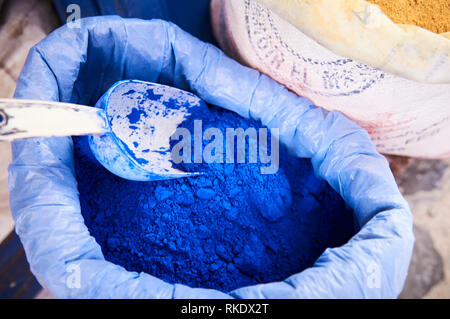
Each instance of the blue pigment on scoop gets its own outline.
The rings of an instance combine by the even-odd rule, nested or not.
[[[171,87],[153,83],[134,80],[119,81],[106,92],[96,105],[96,107],[104,110],[110,131],[103,136],[93,136],[89,139],[91,148],[96,156],[97,160],[113,173],[127,179],[141,181],[149,181],[183,177],[196,175],[196,172],[188,173],[172,168],[171,160],[170,139],[172,134],[185,119],[196,114],[203,114],[209,112],[207,105],[194,94]]]
[[[146,114],[143,111],[136,108],[133,108],[132,112],[126,117],[129,119],[130,124],[136,124],[140,119],[143,114]],[[132,128],[132,126],[129,127]]]

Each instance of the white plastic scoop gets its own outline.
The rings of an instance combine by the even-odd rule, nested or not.
[[[173,168],[171,160],[170,139],[180,124],[195,113],[208,112],[206,104],[196,96],[188,92],[159,84],[137,81],[122,81],[114,85],[98,102],[95,107],[64,103],[13,99],[0,99],[0,139],[9,141],[34,137],[46,137],[90,135],[89,142],[92,152],[102,165],[114,174],[130,180],[145,181],[168,179],[192,176],[199,173],[189,173]]]

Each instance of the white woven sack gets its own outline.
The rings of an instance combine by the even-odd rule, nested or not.
[[[266,74],[298,94],[309,98],[317,105],[329,110],[339,110],[368,130],[379,151],[386,154],[436,158],[450,156],[450,41],[447,34],[440,35],[414,26],[395,24],[376,6],[360,0],[213,0],[211,6],[214,31],[222,49],[237,60]]]

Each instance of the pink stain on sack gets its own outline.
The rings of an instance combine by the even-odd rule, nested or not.
[[[393,118],[398,116],[398,114],[392,113],[377,113],[374,119],[366,120],[358,120],[352,119],[361,126],[367,130],[369,134],[384,134],[394,132],[411,128],[411,124],[417,120],[417,117],[415,116],[405,119],[398,120]],[[401,115],[404,116],[404,114]]]

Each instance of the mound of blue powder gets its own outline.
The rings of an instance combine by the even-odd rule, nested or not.
[[[75,150],[75,166],[82,211],[87,227],[100,245],[106,259],[131,271],[145,272],[171,283],[181,283],[193,287],[212,288],[227,292],[243,286],[282,280],[311,266],[326,248],[340,246],[346,243],[355,233],[352,214],[338,194],[325,182],[316,178],[309,160],[292,157],[284,148],[280,148],[280,168],[276,174],[261,175],[260,164],[179,164],[178,168],[188,171],[204,172],[201,176],[167,181],[147,182],[136,182],[122,179],[110,173],[99,164],[92,155],[86,137],[74,138]],[[203,130],[212,127],[221,129],[225,137],[225,128],[260,128],[260,124],[219,108],[211,107],[210,112],[203,120]],[[193,123],[184,123],[187,127]]]

